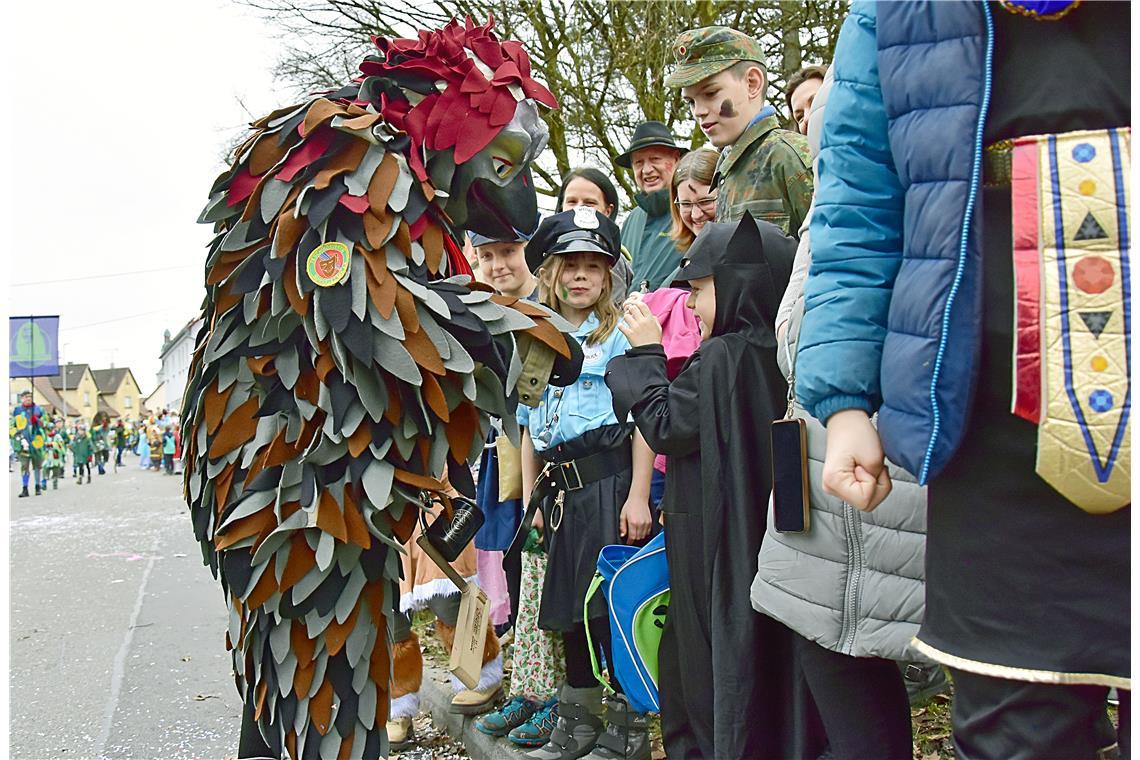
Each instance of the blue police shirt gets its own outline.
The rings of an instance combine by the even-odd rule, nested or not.
[[[585,432],[618,422],[613,409],[612,395],[604,380],[604,374],[609,361],[616,356],[622,355],[630,346],[628,339],[617,328],[602,344],[586,345],[586,337],[600,324],[596,314],[592,313],[572,335],[583,345],[584,359],[580,375],[575,384],[562,388],[548,385],[538,406],[532,409],[522,405],[518,407],[517,422],[528,428],[536,453],[580,437]],[[549,436],[543,434],[548,430]]]

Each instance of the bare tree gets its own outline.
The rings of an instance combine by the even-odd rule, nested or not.
[[[354,77],[357,63],[372,49],[371,36],[410,36],[418,29],[442,26],[452,18],[494,19],[500,36],[524,42],[537,75],[559,99],[561,107],[544,115],[551,133],[551,150],[535,167],[541,194],[556,195],[564,175],[575,165],[586,163],[608,168],[629,198],[635,191],[631,177],[612,162],[624,150],[637,123],[646,119],[661,120],[696,147],[705,141],[676,91],[662,85],[673,63],[672,42],[685,29],[716,24],[735,28],[754,36],[764,48],[769,72],[769,100],[782,111],[785,79],[803,64],[830,62],[840,25],[847,12],[848,0],[699,0],[692,2],[662,0],[238,0],[257,10],[277,29],[283,50],[275,74],[305,93],[337,86]]]

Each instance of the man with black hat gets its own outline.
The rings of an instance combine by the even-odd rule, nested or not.
[[[627,217],[621,229],[622,242],[631,255],[634,275],[632,290],[644,289],[650,291],[669,284],[666,280],[676,269],[681,255],[670,236],[672,221],[669,205],[669,189],[676,163],[685,151],[678,145],[666,125],[658,121],[646,121],[636,127],[629,148],[615,159],[616,164],[632,171],[639,191],[634,197],[636,206]]]
[[[807,141],[802,135],[780,128],[775,108],[764,103],[767,78],[761,47],[756,40],[734,29],[712,26],[682,32],[672,47],[677,66],[666,79],[666,85],[678,89],[708,140],[721,151],[712,183],[717,192],[717,222],[738,221],[747,210],[756,219],[776,224],[787,234],[797,237],[813,196],[813,175]]]
[[[770,424],[783,415],[787,387],[776,361],[774,320],[795,256],[795,242],[772,224],[754,221],[748,214],[737,223],[709,223],[701,230],[683,262],[680,278],[692,284],[689,306],[699,315],[702,344],[670,384],[659,323],[637,297],[627,300],[620,329],[634,347],[610,362],[606,375],[619,419],[632,412],[637,427],[653,449],[671,457],[661,509],[665,514],[666,553],[671,581],[671,600],[659,651],[659,687],[665,750],[669,757],[741,758],[818,756],[805,735],[803,701],[793,686],[790,631],[772,619],[750,612],[747,601],[766,521],[771,480]]]

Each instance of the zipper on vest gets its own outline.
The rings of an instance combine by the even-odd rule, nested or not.
[[[864,550],[861,532],[861,521],[852,506],[843,501],[845,529],[847,539],[848,561],[848,572],[845,585],[843,615],[839,641],[840,653],[851,655],[857,630],[859,607],[858,601],[864,567]]]
[[[983,2],[982,7],[986,30],[986,44],[983,77],[983,96],[975,133],[973,161],[970,186],[960,238],[958,260],[954,279],[942,314],[940,340],[930,384],[930,399],[933,419],[931,435],[919,475],[919,485],[926,486],[931,460],[940,431],[941,417],[936,394],[947,341],[951,313],[963,276],[971,224],[980,184],[981,162],[983,146],[983,132],[992,89],[992,64],[994,33],[991,11],[987,3]]]

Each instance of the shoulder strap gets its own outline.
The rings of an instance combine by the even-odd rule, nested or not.
[[[602,676],[591,634],[589,620],[589,604],[605,580],[600,572],[595,574],[586,592],[583,607],[583,617],[588,649],[590,654],[591,664],[595,677],[606,693],[611,695],[616,693],[610,685]],[[610,663],[611,669],[615,666]]]

